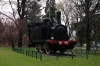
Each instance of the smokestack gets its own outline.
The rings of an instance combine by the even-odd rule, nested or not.
[[[56,13],[56,18],[57,24],[61,24],[61,13],[62,12],[58,11]]]

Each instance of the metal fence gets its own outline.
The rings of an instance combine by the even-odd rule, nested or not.
[[[66,51],[65,54],[61,54],[58,52],[55,54],[50,54],[50,55],[39,53],[41,52],[37,52],[33,50],[27,49],[17,48],[13,48],[13,51],[23,54],[26,54],[24,55],[29,56],[33,58],[33,57],[37,59],[40,59],[40,61],[45,60],[55,60],[56,59],[57,60],[62,57],[67,58],[72,58],[70,59],[79,58],[84,58],[88,59],[89,57],[89,55],[100,55],[100,50],[98,50],[92,49],[91,51],[87,51],[85,50],[87,49],[78,47],[76,48],[75,48],[71,51]]]
[[[36,59],[40,59],[41,62],[42,60],[42,53],[37,52],[32,50],[25,50],[21,48],[13,48],[13,51],[23,54],[25,54],[27,56],[35,57]]]

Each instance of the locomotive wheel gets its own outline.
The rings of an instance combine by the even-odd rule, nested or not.
[[[57,51],[58,50],[53,50],[53,53],[56,53]]]
[[[37,51],[35,52],[39,52],[39,49],[38,48],[34,49]]]
[[[40,51],[39,50],[38,45],[36,43],[35,48],[36,52]]]
[[[44,50],[46,51],[46,54],[50,54],[51,51],[48,49]]]
[[[44,52],[44,48],[43,47],[40,51],[42,54]]]
[[[60,53],[64,54],[62,53],[66,52],[64,50],[60,50]]]

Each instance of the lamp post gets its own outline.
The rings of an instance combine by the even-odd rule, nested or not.
[[[51,1],[49,0],[49,19],[50,17],[50,11],[51,5]]]

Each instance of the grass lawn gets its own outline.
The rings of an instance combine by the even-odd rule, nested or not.
[[[34,56],[33,58],[29,56],[29,57],[24,54],[22,54],[12,51],[11,48],[6,48],[2,47],[4,48],[0,47],[0,66],[100,66],[100,56],[98,55],[88,55],[88,59],[87,60],[84,54],[81,56],[84,56],[79,58],[75,57],[72,61],[72,58],[70,57],[59,57],[57,61],[56,58],[57,57],[51,56],[47,56],[43,55],[43,58],[41,62],[40,59],[36,59]]]

